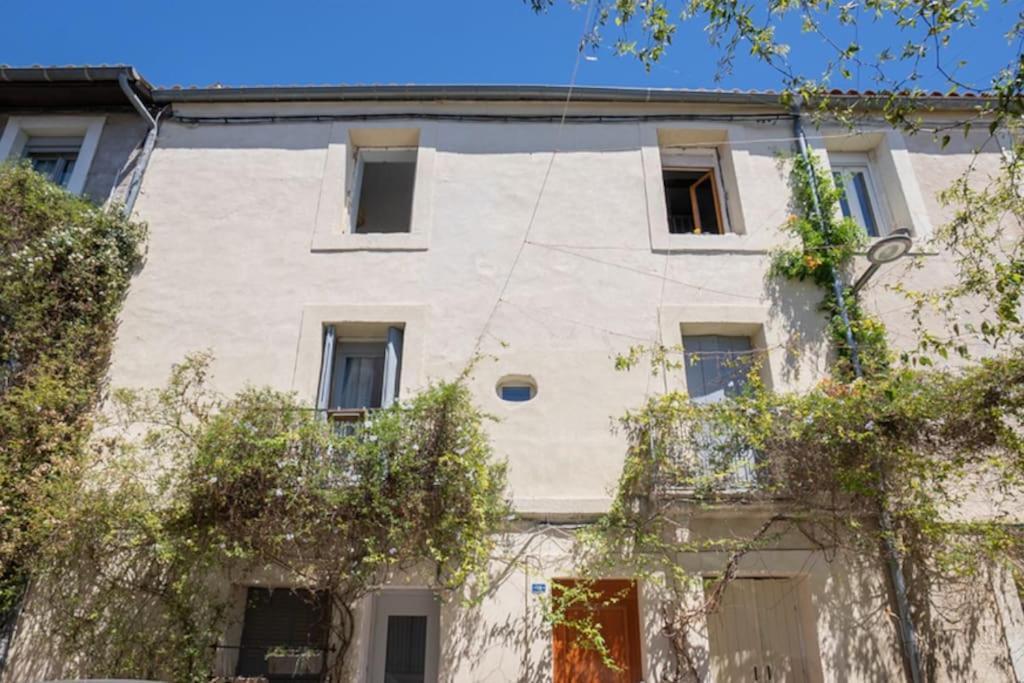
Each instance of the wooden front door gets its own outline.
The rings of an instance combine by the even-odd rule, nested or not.
[[[627,580],[602,580],[594,582],[590,587],[599,594],[587,605],[574,606],[567,611],[568,620],[590,618],[596,625],[600,625],[602,634],[611,656],[618,664],[618,672],[606,666],[597,652],[576,645],[577,631],[569,626],[557,626],[553,633],[553,683],[639,683],[642,678],[639,618],[636,581]],[[576,582],[565,579],[556,579],[552,595],[559,596],[559,586],[573,586]]]

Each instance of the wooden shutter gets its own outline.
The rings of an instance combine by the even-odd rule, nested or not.
[[[804,624],[801,617],[798,579],[778,578],[734,579],[725,590],[718,610],[707,617],[713,681],[757,681],[761,683],[800,683],[820,680],[820,666],[808,658]]]

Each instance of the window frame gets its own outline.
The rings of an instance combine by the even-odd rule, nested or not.
[[[342,121],[323,124],[329,127],[319,197],[314,217],[310,252],[317,253],[356,251],[425,251],[429,249],[434,215],[433,201],[436,154],[437,125],[429,122],[397,121],[376,126],[354,126]],[[358,164],[358,150],[384,150],[402,148],[416,150],[413,197],[409,231],[397,233],[354,233],[355,214],[351,206],[358,202],[358,195],[354,193],[354,186],[362,186],[355,178]]]
[[[75,165],[65,189],[74,194],[82,194],[84,190],[106,120],[106,116],[58,116],[12,116],[8,118],[0,139],[0,160],[17,159],[24,157],[25,150],[31,138],[55,138],[82,137]]]
[[[28,160],[37,173],[43,173],[36,166],[36,160],[52,157],[56,163],[51,172],[44,174],[53,182],[63,187],[67,187],[78,163],[78,155],[81,145],[72,150],[71,145],[55,150],[32,150],[32,139],[25,147],[25,152],[22,158]],[[67,172],[69,164],[71,165],[71,173]],[[67,175],[67,180],[60,180]]]
[[[870,152],[828,152],[828,161],[834,183],[836,174],[843,178],[842,189],[851,211],[851,216],[865,231],[872,240],[887,236],[890,232],[891,219],[887,201],[875,178],[876,174],[873,165]],[[867,195],[867,200],[873,213],[877,235],[872,235],[863,221],[863,214],[859,201],[852,203],[849,191],[853,186],[852,177],[854,172],[861,172],[865,180],[864,184]],[[861,220],[857,221],[857,215],[861,216]],[[841,205],[838,210],[842,216]]]
[[[430,307],[422,305],[333,304],[306,304],[302,310],[292,376],[291,389],[298,395],[307,399],[314,408],[324,405],[327,399],[320,390],[324,386],[323,377],[325,369],[323,365],[324,350],[328,342],[325,330],[333,325],[341,338],[349,338],[379,336],[372,328],[402,327],[401,366],[398,376],[398,395],[408,396],[421,386],[425,378],[423,368],[425,329]]]
[[[670,220],[666,220],[665,231],[671,235],[693,235],[700,236],[709,235],[722,236],[732,233],[728,212],[720,159],[717,150],[713,147],[685,148],[686,151],[677,151],[681,148],[661,147],[661,186],[666,209],[666,217],[670,217],[668,198],[665,186],[665,173],[675,171],[704,172],[711,175],[713,181],[711,187],[715,211],[720,228],[718,232],[675,233],[671,231]],[[693,188],[701,181],[697,181],[690,189],[691,200],[695,221],[699,227],[700,221],[698,208],[695,203],[696,199]]]
[[[400,397],[404,349],[405,322],[385,323],[386,331],[383,337],[376,335],[351,335],[338,332],[339,323],[323,323],[321,332],[323,341],[318,385],[316,395],[316,407],[320,414],[337,421],[357,421],[363,419],[370,411],[386,408],[393,404]],[[344,373],[346,366],[345,359],[351,357],[375,358],[379,356],[357,353],[345,354],[345,345],[367,352],[371,346],[382,346],[381,358],[380,395],[378,405],[359,406],[336,406],[336,392],[344,390],[344,381],[339,385],[338,372]]]
[[[419,163],[418,147],[406,146],[397,146],[393,147],[353,147],[353,171],[350,183],[346,191],[346,205],[348,209],[349,233],[356,235],[410,235],[413,230],[413,218],[417,189],[416,167]],[[391,233],[357,232],[357,226],[365,163],[408,163],[412,161],[414,168],[412,194],[409,198],[410,211],[409,222],[406,230]]]
[[[690,368],[696,364],[691,365],[690,360],[691,355],[696,355],[700,363],[700,353],[709,353],[696,350],[688,350],[687,345],[687,340],[691,340],[711,338],[719,339],[723,338],[745,340],[747,349],[740,351],[715,351],[710,353],[727,353],[732,357],[747,356],[751,367],[763,351],[757,347],[757,341],[753,335],[744,333],[712,332],[701,334],[688,333],[684,331],[681,335],[683,354],[684,371],[687,393],[691,401],[702,404],[718,402],[729,397],[728,387],[724,387],[715,392],[706,393],[700,396],[693,396],[693,389],[690,385],[689,376]],[[707,385],[706,378],[702,382]],[[744,384],[738,390],[742,391]],[[715,395],[721,392],[720,396]]]

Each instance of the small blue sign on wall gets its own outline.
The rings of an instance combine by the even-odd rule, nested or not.
[[[531,593],[535,595],[543,594],[547,592],[547,584],[542,582],[536,583],[531,583]]]

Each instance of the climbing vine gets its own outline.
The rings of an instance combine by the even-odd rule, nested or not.
[[[0,642],[5,616],[11,614],[26,587],[26,560],[36,550],[33,528],[42,513],[40,490],[66,463],[77,460],[90,430],[90,415],[100,396],[118,312],[133,270],[141,264],[145,227],[124,217],[116,208],[104,209],[65,191],[24,165],[1,165],[0,170]]]
[[[333,615],[328,680],[341,680],[353,634],[353,609],[360,598],[399,572],[412,572],[448,596],[471,582],[477,594],[487,587],[486,566],[498,527],[507,514],[504,465],[495,461],[479,414],[462,379],[433,385],[409,399],[380,410],[352,429],[340,430],[289,395],[268,389],[249,389],[224,398],[209,390],[209,356],[201,353],[175,367],[167,386],[159,391],[116,391],[93,456],[50,488],[51,500],[31,570],[38,579],[29,603],[40,607],[64,661],[79,661],[86,676],[127,675],[185,682],[209,680],[213,650],[228,622],[226,587],[260,569],[273,568],[298,585],[326,592]]]
[[[817,156],[811,153],[806,159],[799,155],[793,156],[790,182],[794,212],[784,226],[785,231],[796,240],[796,245],[778,250],[773,256],[770,275],[800,281],[810,281],[822,291],[821,309],[828,316],[830,337],[841,361],[835,368],[836,372],[848,377],[853,375],[850,365],[850,350],[846,341],[846,326],[840,315],[839,301],[833,289],[833,279],[838,274],[841,279],[848,279],[855,254],[868,244],[867,233],[851,218],[842,216],[840,209],[842,190],[823,169]],[[884,327],[877,318],[864,311],[855,297],[844,287],[843,300],[858,347],[862,369],[868,374],[883,371],[890,363]],[[815,210],[815,196],[820,210]]]

